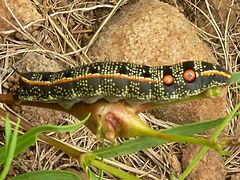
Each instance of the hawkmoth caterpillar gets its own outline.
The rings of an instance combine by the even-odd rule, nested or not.
[[[51,103],[58,103],[64,107],[69,108],[76,103],[82,101],[86,103],[93,103],[98,100],[103,98],[111,102],[123,99],[133,102],[161,102],[185,98],[196,95],[212,87],[226,85],[230,83],[231,74],[220,66],[205,62],[197,61],[189,61],[175,64],[171,66],[158,66],[150,67],[148,66],[123,62],[98,62],[75,68],[57,72],[28,72],[21,75],[19,82],[19,87],[17,91],[17,96],[20,101],[31,101]]]

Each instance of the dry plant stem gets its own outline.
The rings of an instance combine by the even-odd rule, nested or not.
[[[95,41],[97,38],[100,32],[107,23],[112,17],[120,7],[126,0],[119,0],[115,7],[114,7],[108,16],[101,25],[95,33],[94,35],[86,47],[86,50],[85,48],[84,53],[86,53],[86,55],[89,49]]]
[[[13,24],[0,14],[0,18],[2,19],[9,24],[18,32],[22,34],[24,36],[26,36],[42,49],[44,49],[44,48],[30,33],[25,30],[21,23],[15,15],[12,10],[9,6],[6,0],[3,0],[6,7],[7,7],[8,11],[17,23],[17,25],[20,27],[18,27]]]
[[[61,15],[73,13],[79,11],[85,12],[94,10],[100,8],[113,8],[113,6],[108,4],[103,4],[101,5],[97,5],[90,7],[77,8],[66,11],[55,12],[49,15],[49,17],[55,17],[59,15]],[[23,26],[24,29],[26,29],[34,25],[35,24],[40,23],[46,20],[46,18],[43,18],[39,19],[35,21],[29,23]],[[0,34],[6,34],[4,35],[10,34],[16,32],[16,30],[15,30],[11,29],[13,30],[8,30],[0,31]],[[38,4],[37,2],[36,4]]]
[[[53,20],[50,16],[47,15],[47,17],[49,21],[51,24],[59,34],[65,41],[74,52],[77,52],[77,48],[67,39],[62,31]],[[62,25],[68,33],[69,36],[74,40],[73,36],[72,35],[68,30],[65,24],[63,22]],[[84,59],[83,57],[82,59],[79,53],[76,53],[77,56],[79,56],[80,60],[81,58],[86,65],[87,63]],[[78,47],[79,49],[83,49],[76,43],[75,43]]]

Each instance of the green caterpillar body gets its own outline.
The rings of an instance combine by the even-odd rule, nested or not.
[[[214,65],[210,63],[198,61],[188,61],[169,66],[156,66],[152,67],[141,65],[122,62],[98,62],[83,66],[58,72],[33,72],[23,73],[20,78],[19,87],[17,91],[17,96],[20,101],[31,101],[51,103],[58,103],[66,108],[70,108],[76,103],[82,101],[86,103],[93,103],[103,98],[111,102],[123,99],[133,102],[163,102],[171,100],[175,100],[185,98],[196,95],[210,88],[217,86],[221,86],[229,84],[231,76],[229,72],[217,65]]]

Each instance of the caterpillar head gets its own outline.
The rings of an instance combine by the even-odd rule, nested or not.
[[[163,85],[165,100],[169,100],[179,99],[196,95],[201,93],[209,89],[216,87],[227,85],[230,83],[231,74],[226,70],[218,65],[215,65],[207,62],[197,61],[187,61],[189,62],[184,62],[176,64],[172,66],[164,66],[163,72],[164,72],[162,80]]]

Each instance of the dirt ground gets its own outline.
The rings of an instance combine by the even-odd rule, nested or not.
[[[240,61],[239,57],[240,51],[240,2],[232,0],[210,0],[206,1],[170,0],[160,1],[132,0],[126,1],[110,19],[108,23],[101,29],[103,24],[118,1],[108,0],[74,1],[62,0],[58,1],[24,0],[0,0],[0,41],[1,93],[10,93],[10,88],[15,81],[12,66],[22,72],[31,71],[57,71],[93,61],[117,60],[154,65],[171,64],[186,60],[205,60],[222,65],[231,72],[238,72],[240,68]],[[199,146],[172,143],[158,147],[152,148],[126,156],[108,160],[117,166],[139,176],[143,179],[168,179],[170,174],[177,175],[181,174],[198,150]],[[222,91],[226,94],[217,100],[206,100],[171,106],[149,112],[145,112],[140,115],[152,128],[158,129],[201,120],[220,118],[230,111],[239,100],[239,87],[231,87]],[[15,158],[9,177],[30,171],[48,169],[63,169],[80,173],[85,178],[84,174],[75,159],[48,145],[38,141],[35,146],[31,147],[28,151]],[[196,168],[188,177],[188,179],[239,179],[240,165],[240,146],[228,148],[230,154],[223,157],[219,156],[213,151],[209,151]],[[33,107],[11,107],[3,105],[5,109],[11,109],[35,125],[47,123],[60,125],[75,122],[75,118],[65,113]],[[77,147],[83,151],[89,151],[97,148],[100,144],[99,139],[84,127],[72,134],[53,134],[52,136]],[[223,133],[233,136],[240,136],[239,117],[235,117]],[[0,146],[4,145],[4,133],[3,122],[0,121]],[[105,175],[105,179],[115,179],[110,175]]]

